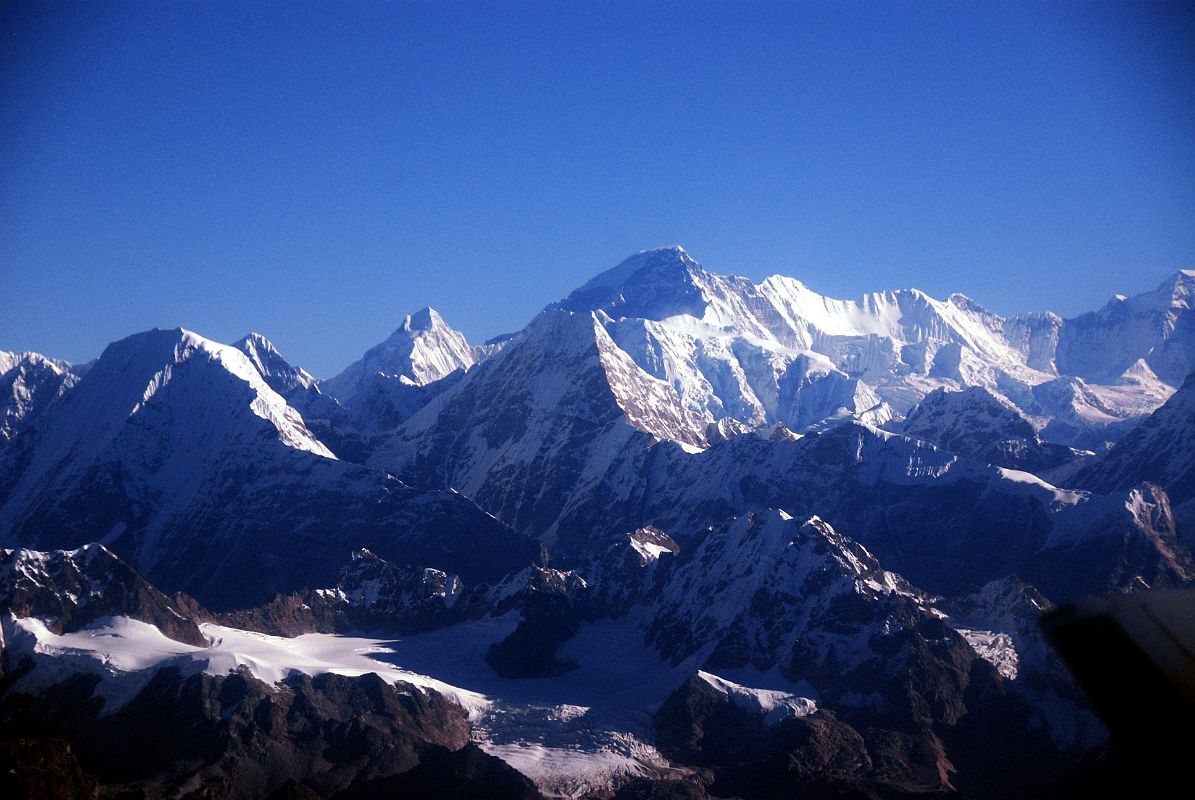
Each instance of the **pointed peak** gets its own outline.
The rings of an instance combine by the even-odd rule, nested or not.
[[[801,522],[798,530],[807,535],[811,534],[825,538],[830,537],[839,537],[832,525],[817,515],[813,515]]]
[[[643,274],[663,272],[678,268],[685,269],[691,266],[699,266],[680,245],[641,251],[625,259],[616,266],[596,276],[581,287],[582,290],[603,287],[617,287],[633,277]]]
[[[184,353],[199,349],[219,347],[217,344],[198,334],[184,328],[178,327],[170,329],[155,328],[130,335],[108,345],[104,352],[138,353],[155,361],[163,362],[180,358]]]
[[[990,313],[987,308],[983,306],[972,298],[962,293],[956,292],[948,296],[947,301],[952,305],[963,310],[981,314],[986,314]]]
[[[641,251],[623,260],[619,265],[603,274],[604,275],[618,271],[630,275],[647,270],[658,270],[676,266],[698,266],[696,260],[692,258],[681,245],[654,248]]]
[[[1147,384],[1158,384],[1160,380],[1154,371],[1144,358],[1139,358],[1119,376],[1116,383],[1120,385]]]
[[[263,334],[256,331],[252,331],[235,342],[233,346],[245,351],[251,348],[257,350],[269,353],[277,353],[277,349],[269,339]]]
[[[699,318],[706,304],[701,288],[703,269],[681,246],[672,246],[642,251],[625,259],[616,266],[599,274],[558,302],[548,307],[576,311],[607,310],[613,317],[634,316],[656,319],[688,313]]]
[[[48,368],[57,373],[67,373],[72,371],[72,365],[68,362],[53,358],[37,352],[29,351],[17,353],[13,352],[0,351],[0,375],[5,375],[11,370],[19,368]]]
[[[233,345],[224,344],[182,328],[164,330],[155,328],[111,343],[95,363],[104,372],[133,370],[137,374],[153,374],[170,364],[180,364],[198,357],[242,380],[250,382],[265,380],[264,386],[275,387],[270,382],[270,377],[289,372],[300,382],[306,384],[314,383],[314,377],[292,365],[263,337],[251,333]]]
[[[311,374],[289,362],[266,336],[256,331],[243,337],[231,346],[245,354],[251,363],[271,387],[282,396],[286,397],[298,387],[306,388],[314,386],[317,382]]]
[[[1175,275],[1163,283],[1163,287],[1171,292],[1173,297],[1188,297],[1195,292],[1195,270],[1182,269],[1178,271]]]
[[[657,258],[662,258],[681,261],[694,261],[682,245],[675,245],[653,248],[642,251],[636,255],[641,256],[651,256]]]
[[[403,329],[407,331],[426,331],[445,326],[444,320],[436,310],[429,306],[425,306],[409,315],[404,320]]]
[[[385,380],[396,380],[419,386],[423,386],[447,376],[457,370],[467,370],[478,361],[464,335],[447,325],[439,313],[428,305],[404,318],[403,323],[386,340],[371,348],[359,360],[322,385],[341,402],[348,402],[361,390],[363,381],[372,381],[378,376]]]

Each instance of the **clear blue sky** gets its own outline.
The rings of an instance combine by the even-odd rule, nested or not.
[[[791,274],[823,293],[852,297],[873,289],[916,286],[938,296],[961,290],[1002,314],[1048,307],[1069,315],[1100,305],[1115,291],[1140,292],[1195,261],[1195,28],[1190,5],[896,3],[818,4],[678,3],[83,3],[7,3],[0,12],[0,349],[32,349],[76,361],[96,356],[106,342],[145,328],[182,325],[223,341],[260,329],[292,360],[327,378],[388,334],[408,311],[430,303],[475,341],[523,325],[538,309],[636,250],[679,242],[713,271],[748,275]]]

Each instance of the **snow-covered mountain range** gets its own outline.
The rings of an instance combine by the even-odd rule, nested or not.
[[[711,273],[679,247],[640,252],[548,306],[520,332],[474,346],[429,307],[404,318],[395,333],[327,382],[294,365],[258,332],[226,346],[184,329],[144,331],[112,344],[93,362],[78,367],[34,353],[0,353],[0,548],[0,610],[3,620],[0,733],[39,731],[74,743],[79,760],[52,749],[33,754],[107,787],[223,786],[228,796],[263,797],[285,785],[317,795],[464,785],[481,774],[517,797],[674,791],[683,796],[773,797],[777,785],[878,797],[959,792],[980,797],[1039,792],[1097,748],[1102,733],[1037,632],[1035,618],[1044,608],[1089,594],[1195,582],[1195,475],[1192,470],[1195,271],[1182,271],[1158,287],[1069,320],[1048,312],[1002,318],[960,294],[940,301],[914,289],[832,300],[783,275],[757,282]],[[173,738],[150,772],[110,756],[114,725],[136,732],[178,692],[223,699],[177,712],[176,724],[208,729],[205,771]],[[279,750],[277,770],[261,770],[269,739],[246,702],[322,730],[320,746],[349,754],[335,770],[302,748]],[[401,754],[373,770],[336,699],[400,721],[373,726],[381,746]],[[73,727],[62,720],[65,698],[88,710]],[[1017,775],[992,767],[1004,758],[1025,765]]]
[[[257,603],[298,583],[329,579],[346,550],[366,545],[384,553],[446,548],[443,552],[418,554],[418,559],[442,564],[460,572],[494,577],[523,563],[536,547],[457,493],[412,489],[382,472],[339,460],[308,428],[300,412],[269,385],[279,374],[276,353],[267,377],[261,359],[184,330],[155,330],[112,343],[74,387],[46,406],[38,425],[17,437],[5,470],[6,495],[0,508],[3,541],[38,547],[72,547],[83,541],[99,541],[125,556],[150,578],[171,591],[188,590],[216,607]],[[256,355],[272,352],[263,344]]]
[[[849,302],[819,295],[795,279],[777,275],[758,283],[708,273],[680,247],[640,253],[597,277],[551,308],[580,313],[601,311],[610,317],[610,334],[644,371],[673,385],[684,404],[714,419],[730,418],[748,425],[780,422],[795,430],[823,416],[783,403],[781,387],[796,361],[804,374],[811,363],[864,383],[848,411],[862,414],[872,393],[902,415],[934,388],[980,386],[1007,397],[1028,416],[1044,422],[1072,413],[1080,414],[1093,430],[1151,411],[1194,369],[1190,308],[1195,272],[1182,271],[1153,291],[1130,299],[1117,299],[1100,312],[1066,321],[1052,314],[1032,314],[1004,319],[959,293],[939,301],[917,290],[878,292]],[[1061,379],[1075,388],[1089,408],[1067,408],[1066,393],[1046,386]]]

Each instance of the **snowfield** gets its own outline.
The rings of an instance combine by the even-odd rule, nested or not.
[[[12,658],[32,657],[36,665],[13,689],[32,693],[78,673],[102,675],[98,690],[110,713],[132,699],[160,668],[178,668],[184,675],[202,672],[219,676],[243,668],[262,681],[276,683],[295,673],[357,676],[373,672],[390,682],[403,682],[446,695],[467,711],[479,746],[529,776],[547,795],[576,798],[628,775],[658,776],[672,769],[654,747],[645,742],[653,710],[696,669],[689,662],[670,668],[640,642],[636,619],[587,625],[561,655],[580,664],[579,669],[551,679],[501,679],[484,661],[485,650],[515,629],[517,612],[400,639],[314,634],[286,638],[209,624],[199,626],[210,645],[201,648],[170,639],[150,624],[123,617],[107,617],[81,630],[56,635],[38,618],[4,618],[3,637]],[[782,692],[751,689],[726,681],[737,693],[777,719],[812,710],[812,702]]]
[[[203,672],[219,676],[243,668],[265,683],[276,683],[297,672],[314,676],[325,673],[353,676],[374,673],[393,683],[401,681],[447,695],[475,717],[491,705],[487,697],[390,664],[380,657],[393,652],[386,640],[319,634],[308,634],[286,638],[209,624],[199,626],[211,645],[200,648],[168,638],[153,625],[123,617],[107,617],[81,630],[57,635],[37,618],[9,618],[4,621],[4,638],[13,657],[32,656],[38,667],[18,683],[18,690],[30,690],[78,672],[104,675],[100,690],[107,701],[106,710],[113,711],[137,693],[159,668],[176,667],[185,675]]]
[[[763,713],[765,724],[771,725],[788,718],[808,716],[817,710],[816,700],[783,691],[750,688],[705,671],[699,671],[697,675],[715,689],[729,697],[734,704],[749,711]]]

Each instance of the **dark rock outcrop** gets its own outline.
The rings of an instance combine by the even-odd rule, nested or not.
[[[1077,458],[1080,454],[1070,447],[1044,441],[1033,426],[1013,404],[1000,399],[982,387],[970,387],[959,392],[939,388],[929,394],[909,412],[898,430],[905,435],[932,443],[951,453],[998,466],[1033,472],[1057,466]]]
[[[124,616],[154,625],[165,635],[178,641],[199,646],[207,644],[191,614],[185,613],[192,604],[187,598],[169,598],[152,586],[131,567],[102,545],[92,543],[71,551],[37,551],[14,549],[0,550],[0,609],[20,617],[38,617],[55,633],[73,632],[103,617]]]
[[[32,739],[16,738],[0,740],[0,796],[14,800],[94,800],[100,796],[100,788],[96,779],[83,771],[69,744],[63,739]]]
[[[457,751],[433,746],[425,752],[419,764],[407,771],[386,777],[360,783],[345,791],[335,795],[335,800],[380,800],[392,798],[422,798],[442,800],[538,800],[542,796],[530,780],[498,758],[488,755],[471,742]]]
[[[323,798],[361,783],[382,779],[421,765],[426,753],[434,753],[433,763],[424,770],[447,786],[485,773],[466,755],[463,767],[447,770],[445,753],[468,745],[469,729],[462,710],[442,696],[404,684],[393,685],[372,674],[359,677],[294,675],[274,688],[244,673],[182,676],[176,669],[161,669],[129,703],[109,714],[100,714],[100,705],[88,702],[95,683],[72,681],[34,697],[8,691],[0,701],[0,738],[60,738],[68,742],[82,770],[96,778],[106,791],[130,790],[150,797],[202,791],[207,797],[260,798],[277,791],[300,792],[299,785]]]

